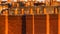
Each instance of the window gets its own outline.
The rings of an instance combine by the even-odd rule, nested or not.
[[[41,2],[45,2],[45,0],[35,0]]]
[[[8,1],[6,0],[1,0],[4,1]]]
[[[12,2],[17,2],[17,0],[9,0]]]
[[[60,0],[56,0],[59,1],[60,3]]]
[[[23,0],[26,1],[28,0]]]
[[[14,0],[14,2],[17,2],[17,0]]]
[[[54,7],[46,7],[46,10],[47,14],[53,14],[54,10]]]
[[[58,12],[60,15],[60,7],[58,7]]]

